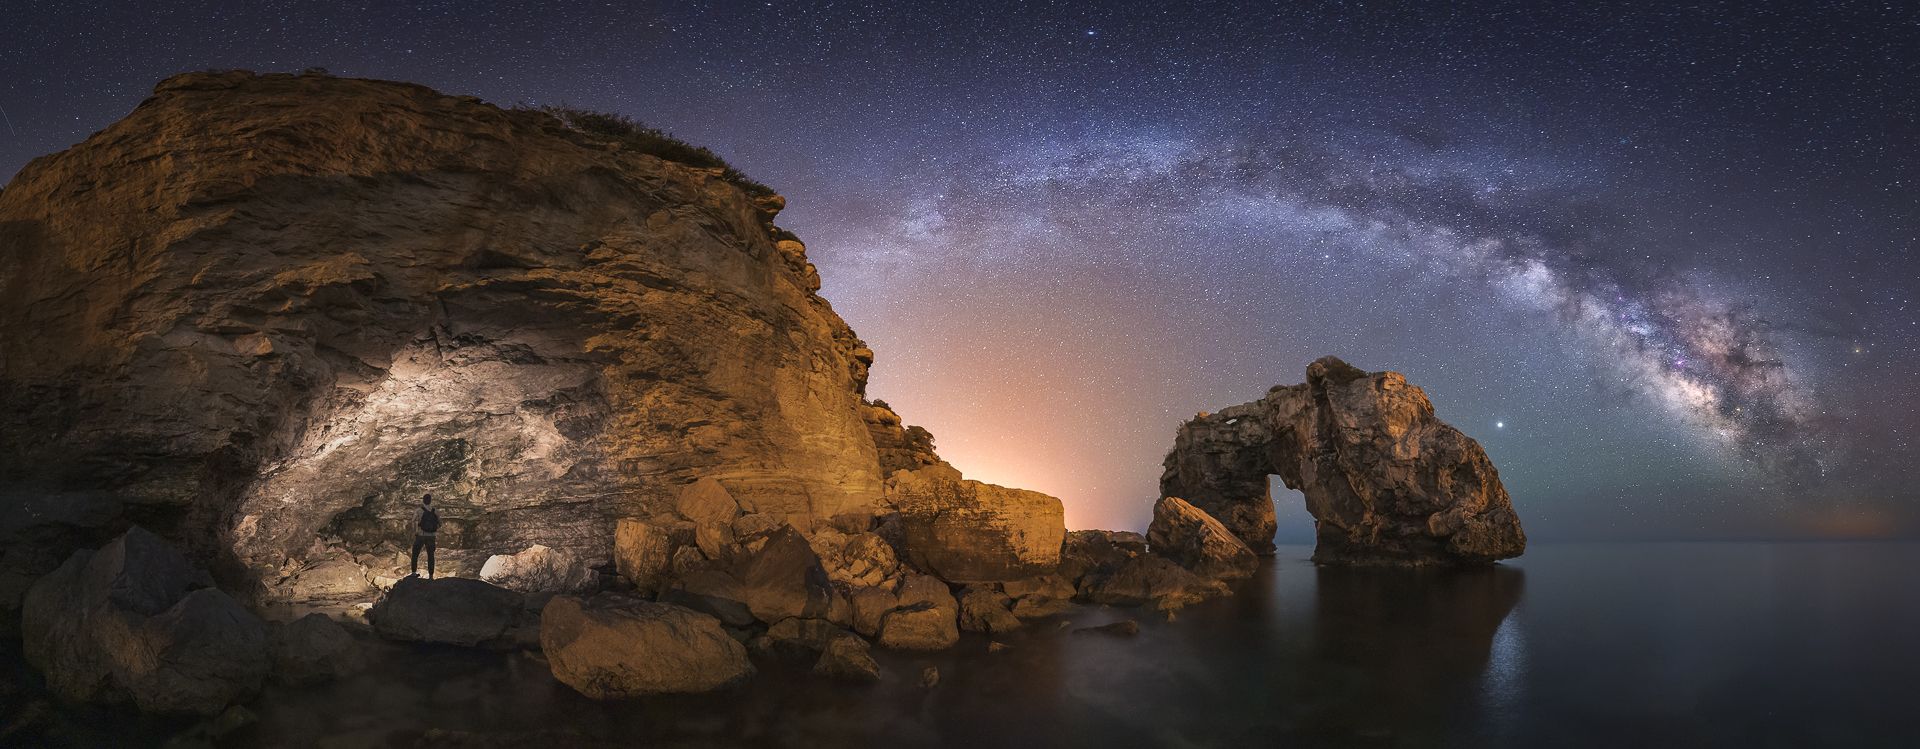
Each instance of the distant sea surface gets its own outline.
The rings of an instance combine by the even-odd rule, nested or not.
[[[1920,543],[1538,543],[1523,558],[1490,568],[1443,571],[1315,568],[1308,547],[1287,546],[1232,598],[1186,609],[1173,622],[1144,610],[1087,607],[1000,639],[1011,647],[990,655],[985,637],[970,635],[953,651],[925,657],[880,653],[888,681],[867,688],[812,679],[800,667],[767,669],[749,686],[724,694],[597,704],[556,683],[536,657],[388,645],[371,671],[344,682],[303,689],[274,688],[250,707],[259,720],[220,741],[235,746],[618,746],[1295,747],[1920,747]],[[186,725],[67,709],[35,745],[159,744]],[[1137,617],[1137,637],[1073,633],[1072,629]],[[937,686],[919,686],[925,665],[940,670]]]

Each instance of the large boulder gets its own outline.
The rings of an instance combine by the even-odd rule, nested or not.
[[[28,162],[0,192],[0,244],[6,259],[0,335],[0,498],[56,489],[109,499],[241,563],[238,569],[273,585],[289,562],[306,562],[315,535],[337,535],[355,556],[406,539],[419,495],[431,490],[442,505],[441,562],[460,549],[521,549],[539,542],[603,564],[618,517],[652,517],[672,510],[678,485],[712,476],[749,509],[824,518],[876,509],[883,479],[861,399],[873,354],[817,292],[819,279],[800,243],[772,223],[784,201],[722,169],[661,158],[610,132],[588,132],[543,112],[514,110],[401,82],[234,71],[169,77],[129,115],[67,150]]]
[[[742,599],[754,616],[762,622],[773,623],[789,617],[826,617],[830,609],[832,593],[826,573],[806,538],[791,526],[783,525],[764,537],[757,550],[745,556],[734,568]]]
[[[895,595],[895,607],[881,614],[875,632],[876,643],[887,648],[901,650],[942,650],[956,645],[959,637],[958,621],[959,605],[946,583],[929,575],[909,575],[901,583]]]
[[[1257,553],[1272,553],[1275,523],[1268,476],[1277,474],[1288,487],[1301,491],[1317,528],[1316,564],[1366,564],[1485,563],[1522,554],[1526,539],[1497,471],[1478,443],[1438,419],[1425,393],[1396,372],[1364,372],[1330,356],[1310,364],[1305,384],[1274,388],[1260,400],[1197,416],[1180,427],[1164,465],[1161,494],[1182,497],[1212,516]]]
[[[858,682],[875,682],[881,679],[881,668],[872,656],[869,644],[860,637],[842,632],[828,640],[822,649],[813,669],[814,673],[836,679]]]
[[[583,694],[596,699],[629,698],[656,694],[708,692],[749,678],[755,672],[744,647],[729,635],[714,618],[676,605],[609,596],[586,598],[562,595],[552,598],[541,612],[540,643],[555,678]]]
[[[1063,504],[1058,499],[1044,494],[963,479],[957,471],[944,464],[912,471],[896,471],[887,481],[887,498],[898,513],[903,550],[913,566],[951,582],[990,582],[1021,578],[1049,571],[1057,567],[1065,533]]]
[[[669,531],[660,524],[636,518],[622,518],[617,521],[614,538],[614,559],[616,571],[643,592],[652,592],[658,585],[662,575],[668,571],[674,547]]]
[[[266,625],[222,591],[211,587],[205,573],[194,569],[184,556],[154,535],[136,526],[97,551],[79,550],[53,572],[38,580],[26,594],[22,614],[23,648],[27,660],[45,676],[49,688],[61,697],[75,701],[130,702],[149,712],[213,714],[256,693],[268,671]]]
[[[512,630],[519,624],[525,600],[520,593],[471,578],[431,578],[409,577],[399,581],[368,613],[374,629],[381,636],[392,640],[438,643],[465,646],[505,647],[511,644]]]
[[[507,589],[530,594],[541,593],[574,592],[590,587],[595,582],[595,574],[586,562],[570,552],[537,544],[515,554],[490,556],[478,573],[481,580]]]
[[[958,625],[961,630],[986,633],[1004,633],[1016,630],[1021,626],[1021,620],[1011,612],[1012,600],[1001,591],[982,585],[974,585],[969,587],[957,598],[958,610]]]
[[[1128,531],[1082,530],[1069,533],[1063,545],[1061,560],[1056,573],[1069,584],[1079,586],[1089,575],[1100,572],[1111,572],[1127,561],[1147,553],[1147,542],[1141,534]]]
[[[719,560],[727,557],[735,540],[733,521],[741,511],[738,503],[719,481],[711,477],[705,477],[682,487],[676,500],[675,509],[682,517],[694,523],[696,544],[708,558]]]
[[[999,588],[1012,602],[1010,612],[1020,619],[1030,619],[1058,615],[1068,610],[1076,592],[1073,584],[1056,573],[1002,583]]]
[[[1164,497],[1156,503],[1147,536],[1151,552],[1165,557],[1203,577],[1233,579],[1251,576],[1258,568],[1258,557],[1237,537],[1210,515],[1178,497]]]
[[[361,646],[345,628],[325,614],[312,613],[274,628],[270,643],[273,678],[280,683],[295,685],[316,683],[345,677],[363,670],[367,664],[366,656]]]

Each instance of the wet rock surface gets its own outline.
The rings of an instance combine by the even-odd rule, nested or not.
[[[625,698],[658,694],[706,692],[742,681],[755,673],[744,646],[727,634],[716,619],[679,606],[620,597],[595,597],[555,596],[541,613],[541,645],[555,678],[587,696],[599,699]]]
[[[1307,508],[1317,521],[1316,563],[1338,564],[1485,563],[1522,554],[1526,539],[1496,470],[1478,443],[1438,419],[1425,393],[1394,372],[1364,372],[1330,356],[1310,364],[1305,384],[1273,388],[1263,399],[1195,417],[1181,426],[1163,466],[1162,495],[1182,497],[1218,520],[1257,553],[1271,553],[1275,526],[1268,476],[1275,475],[1305,495]]]

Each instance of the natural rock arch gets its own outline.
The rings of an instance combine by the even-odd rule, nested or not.
[[[1438,419],[1423,391],[1395,372],[1367,373],[1330,356],[1310,364],[1305,384],[1274,387],[1260,400],[1197,416],[1179,427],[1174,447],[1164,461],[1161,495],[1181,497],[1215,517],[1256,552],[1272,554],[1275,517],[1268,476],[1277,475],[1288,487],[1301,491],[1316,522],[1315,562],[1349,564],[1483,563],[1520,555],[1525,549],[1525,536],[1496,470],[1478,443]]]

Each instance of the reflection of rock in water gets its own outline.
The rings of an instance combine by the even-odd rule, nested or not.
[[[1328,732],[1343,735],[1385,735],[1438,730],[1471,714],[1473,707],[1497,632],[1524,592],[1524,572],[1499,565],[1489,567],[1410,569],[1320,567],[1316,571],[1315,620],[1311,678],[1327,690],[1329,709],[1313,712],[1306,721],[1317,733]]]

